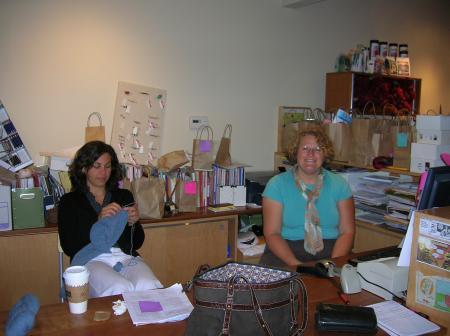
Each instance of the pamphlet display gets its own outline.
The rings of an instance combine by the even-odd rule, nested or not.
[[[123,82],[119,82],[118,86],[111,139],[111,144],[116,151],[120,162],[135,165],[148,165],[157,166],[158,159],[160,156],[160,152],[162,133],[162,121],[165,110],[166,100],[167,95],[165,90],[134,84]]]
[[[8,114],[4,105],[0,99],[0,166],[1,166],[13,172],[15,172],[32,164],[33,162],[30,155],[27,150]]]

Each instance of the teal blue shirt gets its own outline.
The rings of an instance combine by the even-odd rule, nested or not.
[[[266,187],[262,196],[282,204],[282,220],[281,235],[284,239],[293,240],[304,240],[304,224],[306,201],[299,190],[295,182],[293,170],[279,174],[271,178]],[[324,169],[323,171],[324,175],[323,186],[316,204],[319,215],[323,239],[336,239],[339,235],[339,215],[337,203],[343,200],[348,199],[353,195],[348,184],[344,178],[337,174]],[[307,185],[308,189],[312,189],[313,185]]]

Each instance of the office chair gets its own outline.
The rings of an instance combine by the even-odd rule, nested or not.
[[[59,233],[57,237],[58,249],[58,253],[59,273],[59,292],[60,302],[64,304],[65,298],[65,289],[63,275],[63,259],[64,253],[61,246],[60,242]]]

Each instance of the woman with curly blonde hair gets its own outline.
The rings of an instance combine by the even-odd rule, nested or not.
[[[334,152],[332,143],[321,126],[314,126],[299,132],[297,140],[290,146],[288,155],[290,160],[297,162],[292,169],[273,177],[268,183],[263,194],[263,204],[264,234],[266,242],[266,249],[261,259],[262,264],[273,266],[295,266],[304,262],[326,258],[342,256],[349,253],[353,245],[355,229],[354,204],[351,190],[347,182],[339,175],[323,168],[323,164],[332,160]]]

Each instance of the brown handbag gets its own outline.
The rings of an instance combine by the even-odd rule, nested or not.
[[[205,271],[193,278],[194,300],[194,309],[188,319],[187,324],[186,336],[229,335],[233,336],[284,335],[302,335],[306,328],[308,303],[305,285],[299,278],[298,273],[274,268],[235,262],[230,262]],[[301,325],[297,319],[300,310],[302,314]],[[299,298],[300,292],[301,302]]]

